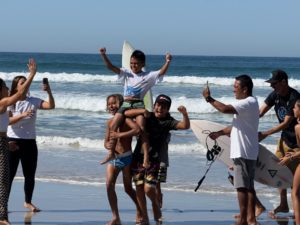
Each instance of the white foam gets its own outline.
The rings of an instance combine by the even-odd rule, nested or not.
[[[68,146],[72,147],[72,149],[79,151],[85,151],[84,148],[96,149],[99,150],[99,146],[104,146],[104,140],[97,139],[93,139],[78,137],[72,138],[57,136],[38,136],[37,138],[37,142],[39,145],[48,146],[55,146],[59,147],[60,146]]]
[[[57,136],[38,136],[37,138],[37,142],[39,146],[64,147],[72,147],[71,149],[75,151],[86,151],[86,147],[87,148],[91,151],[106,151],[103,146],[104,146],[104,140],[102,139],[94,139],[78,137],[72,138]],[[188,144],[169,144],[169,151],[175,153],[180,154],[184,154],[199,153],[203,155],[206,153],[206,148],[198,142],[194,142],[196,143]],[[135,139],[132,143],[133,148],[134,147],[136,143]]]
[[[112,83],[117,81],[117,75],[95,74],[71,73],[57,73],[41,72],[37,72],[35,79],[35,81],[42,81],[43,77],[47,77],[53,82],[63,83],[72,82],[93,82],[97,81],[102,82],[110,82]],[[222,86],[232,86],[234,82],[234,77],[214,77],[197,75],[193,76],[185,76],[179,75],[177,76],[173,75],[166,75],[163,82],[177,84],[188,84],[201,85],[205,85],[207,81],[211,84]],[[20,75],[27,76],[29,72],[10,72],[8,73],[4,72],[0,72],[0,77],[5,80],[12,80],[15,76]],[[268,87],[271,85],[265,82],[266,79],[254,78],[253,81],[255,87]],[[292,87],[296,88],[300,87],[300,79],[290,78],[289,83]]]
[[[51,82],[65,83],[72,82],[78,83],[79,82],[93,82],[97,81],[106,82],[116,82],[117,80],[117,76],[115,75],[96,75],[92,74],[72,73],[52,73],[46,72],[40,73],[42,72],[37,72],[36,77],[35,75],[34,81],[42,81],[43,77],[48,77]],[[28,76],[28,72],[9,72],[11,73],[0,72],[0,76],[2,79],[11,81],[16,76],[17,76],[21,75],[26,77]]]

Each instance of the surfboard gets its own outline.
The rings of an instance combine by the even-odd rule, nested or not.
[[[128,41],[124,41],[123,45],[122,54],[122,67],[126,69],[130,69],[130,61],[131,55],[135,49],[134,48]],[[145,107],[148,111],[152,111],[153,107],[153,99],[152,92],[153,91],[149,90],[144,97],[144,101]]]
[[[256,165],[255,176],[255,181],[270,186],[277,188],[289,188],[292,186],[293,178],[293,174],[287,166],[282,166],[278,164],[279,160],[274,154],[261,144],[259,144],[259,152],[257,161]],[[221,150],[217,157],[215,158],[223,163],[228,167],[233,167],[233,162],[230,158],[230,137],[223,135],[216,139],[216,142],[210,138],[208,136],[210,132],[219,131],[227,126],[221,124],[209,121],[203,120],[191,120],[191,128],[193,132],[201,144],[210,149],[217,143],[221,148]]]

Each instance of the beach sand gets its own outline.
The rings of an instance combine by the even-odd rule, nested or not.
[[[111,214],[106,195],[104,186],[98,187],[58,183],[37,182],[33,202],[35,204],[43,210],[38,213],[31,213],[23,208],[24,193],[23,192],[23,181],[17,180],[14,184],[11,194],[9,204],[9,218],[12,224],[57,225],[79,224],[94,225],[106,224],[111,219]],[[234,223],[232,215],[238,213],[238,208],[236,195],[230,194],[215,194],[202,193],[201,190],[196,193],[192,192],[177,192],[164,190],[164,203],[162,212],[164,217],[164,224],[185,225],[225,225]],[[121,219],[123,225],[135,224],[135,209],[133,204],[124,192],[122,187],[117,187],[117,192]],[[267,213],[263,213],[258,219],[259,224],[264,225],[289,225],[294,223],[290,220],[275,221],[268,217]],[[272,207],[267,199],[260,198],[269,211]],[[151,219],[151,224],[154,224],[153,217],[149,203],[148,206],[149,216]]]

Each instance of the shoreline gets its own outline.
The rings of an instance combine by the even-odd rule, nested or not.
[[[44,224],[58,225],[81,224],[91,225],[102,224],[106,224],[111,218],[111,213],[106,194],[105,186],[99,187],[41,182],[36,182],[36,186],[34,194],[33,203],[43,211],[36,213],[30,213],[23,206],[24,197],[22,181],[14,181],[9,203],[9,219],[12,224],[33,224],[37,225]],[[233,215],[239,212],[236,197],[231,194],[214,195],[205,193],[197,192],[198,193],[168,191],[164,190],[164,201],[162,211],[164,219],[164,224],[185,225],[225,225],[234,223]],[[120,215],[123,225],[135,224],[135,209],[134,205],[121,187],[116,188],[117,193]],[[273,207],[267,198],[260,198],[267,209],[258,219],[259,224],[264,225],[286,225],[293,224],[293,220],[289,219],[273,220],[267,215],[267,211]],[[151,208],[148,201],[148,211],[151,224],[154,224]]]

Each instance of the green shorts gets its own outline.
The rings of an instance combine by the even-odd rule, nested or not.
[[[125,111],[131,109],[136,109],[145,108],[145,106],[143,100],[136,100],[126,101],[126,99],[118,110],[117,112],[123,114],[124,114]]]

